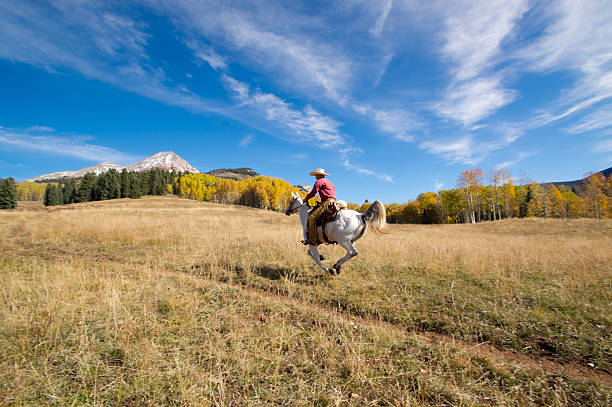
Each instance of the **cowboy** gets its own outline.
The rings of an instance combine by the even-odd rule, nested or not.
[[[321,201],[311,212],[308,219],[307,234],[305,234],[303,243],[316,245],[318,244],[318,240],[316,228],[316,222],[319,217],[328,210],[329,206],[335,203],[335,186],[325,177],[329,175],[323,169],[319,168],[309,173],[311,176],[315,176],[316,181],[312,189],[305,198],[306,203],[318,193]]]

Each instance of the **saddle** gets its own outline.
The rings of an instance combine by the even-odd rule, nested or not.
[[[324,227],[327,223],[335,221],[338,213],[342,209],[346,209],[347,206],[345,201],[337,201],[333,204],[328,206],[327,210],[319,216],[319,217],[316,221],[317,231],[317,235],[321,237],[319,237],[319,243],[332,244],[338,244],[335,241],[331,241],[327,235],[325,227]]]
[[[338,211],[337,205],[333,204],[335,205],[330,205],[326,211],[320,215],[316,222],[317,226],[322,226],[326,224],[335,220],[337,215]]]

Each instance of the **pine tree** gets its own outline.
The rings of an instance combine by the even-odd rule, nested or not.
[[[45,206],[49,206],[62,205],[63,203],[63,196],[61,187],[59,185],[57,186],[51,183],[48,183],[45,191],[44,204]]]
[[[110,169],[106,174],[108,187],[109,191],[109,199],[117,199],[121,197],[121,187],[120,176],[118,172],[114,169]]]
[[[97,181],[97,177],[92,173],[87,173],[83,178],[79,187],[77,196],[78,198],[78,202],[87,202],[92,200],[94,191],[94,188]]]
[[[130,177],[128,172],[126,168],[123,168],[123,169],[120,175],[121,193],[121,198],[128,198],[130,195]]]
[[[68,179],[65,183],[62,191],[63,193],[63,203],[65,204],[69,204],[74,202],[74,194],[75,190],[74,181],[73,179]]]
[[[0,209],[11,209],[17,207],[17,195],[15,183],[13,178],[9,177],[10,178],[5,179],[0,182]]]
[[[43,200],[43,204],[46,206],[50,206],[50,197],[51,193],[52,185],[51,183],[47,183],[45,191]]]
[[[140,178],[138,174],[130,171],[128,179],[129,187],[129,192],[128,197],[134,199],[140,198],[142,195],[140,182]]]

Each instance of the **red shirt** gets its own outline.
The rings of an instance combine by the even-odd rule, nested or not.
[[[318,192],[322,202],[326,202],[330,199],[335,199],[335,187],[330,181],[325,178],[319,178],[315,183],[311,191],[306,195],[305,201],[307,201],[315,196],[316,193]]]

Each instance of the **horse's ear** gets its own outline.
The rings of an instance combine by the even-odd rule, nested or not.
[[[292,197],[295,198],[296,198],[296,195],[293,191],[292,193]]]

